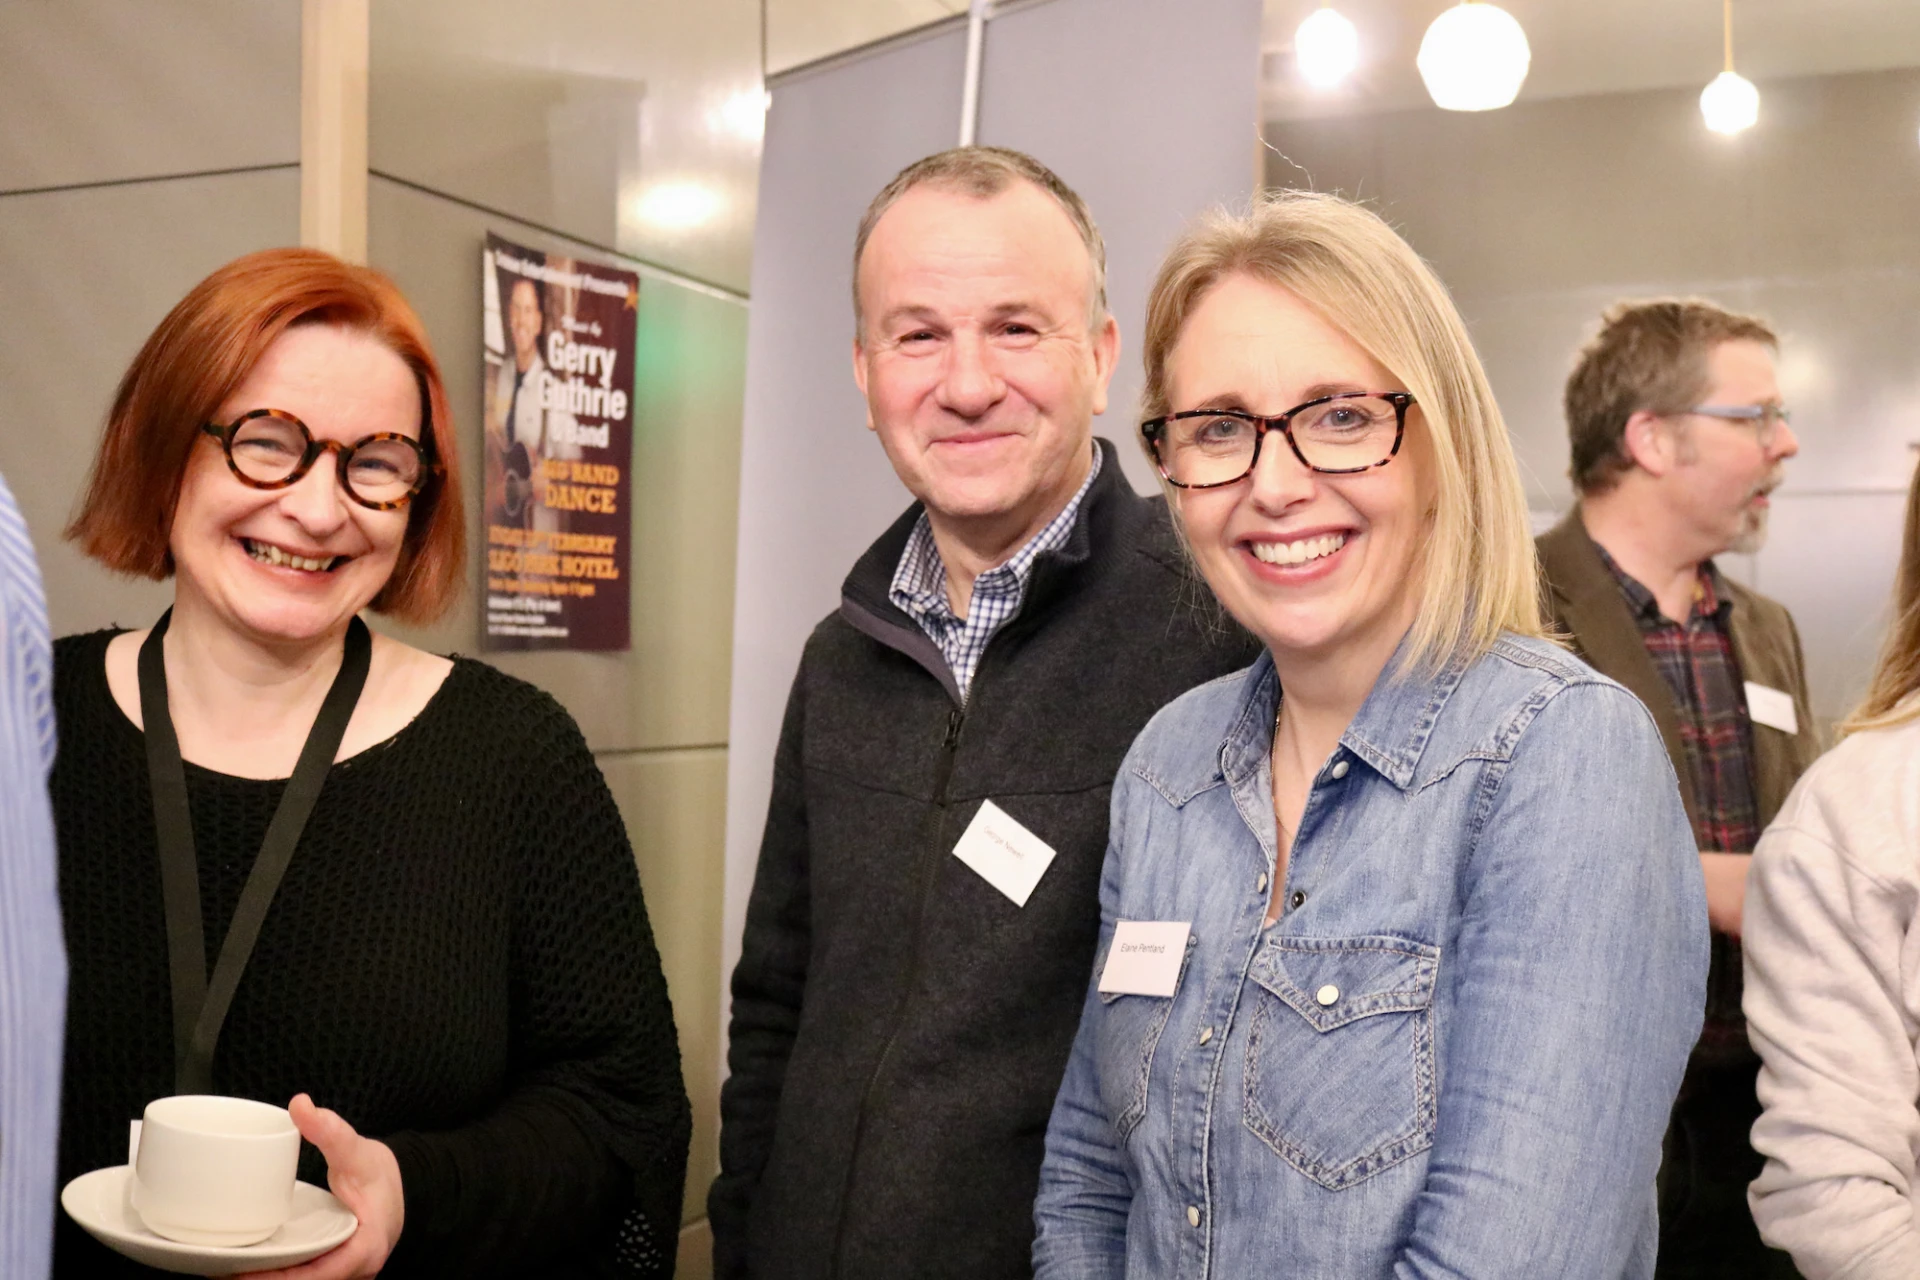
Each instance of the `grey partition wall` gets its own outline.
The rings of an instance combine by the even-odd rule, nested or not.
[[[877,443],[865,428],[865,406],[851,377],[851,247],[855,225],[871,197],[904,165],[955,141],[963,77],[966,26],[949,21],[867,52],[792,72],[772,82],[765,134],[750,290],[730,705],[723,972],[731,975],[770,788],[770,771],[783,707],[804,639],[815,622],[837,604],[840,579],[867,544],[905,504],[904,495]]]
[[[840,583],[856,557],[910,501],[865,425],[865,407],[851,379],[851,248],[855,226],[867,202],[900,167],[958,141],[967,31],[962,18],[776,78],[767,122],[751,288],[735,604],[727,816],[726,969],[734,963],[770,788],[771,763],[787,693],[807,632],[838,604]],[[1137,485],[1149,482],[1128,439],[1138,384],[1138,343],[1145,296],[1161,253],[1184,219],[1216,202],[1245,203],[1254,185],[1260,0],[1040,0],[1001,7],[986,27],[977,139],[1033,152],[1088,199],[1108,241],[1110,298],[1123,332],[1122,368],[1100,433],[1116,440]]]

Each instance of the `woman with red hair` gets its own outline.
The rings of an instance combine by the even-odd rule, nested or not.
[[[283,1275],[295,1277],[671,1274],[690,1124],[666,993],[622,819],[575,724],[548,695],[470,659],[438,657],[367,629],[361,610],[422,623],[447,606],[462,576],[464,516],[445,390],[419,321],[388,279],[313,250],[251,254],[214,272],[168,314],[122,379],[72,538],[111,569],[174,582],[174,606],[150,629],[68,637],[55,648],[60,752],[53,779],[71,979],[60,1160],[64,1179],[124,1161],[128,1121],[159,1095],[210,1092],[287,1103],[306,1140],[301,1177],[326,1181],[359,1221],[347,1243]],[[62,1222],[57,1275],[144,1274]]]

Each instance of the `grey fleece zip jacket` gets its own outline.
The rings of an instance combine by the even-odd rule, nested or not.
[[[1009,1279],[1031,1275],[1032,1209],[1048,1116],[1072,1042],[1099,927],[1098,893],[1112,780],[1129,743],[1157,709],[1188,688],[1251,663],[1255,642],[1223,615],[1187,567],[1162,500],[1136,496],[1109,454],[1065,546],[1036,560],[1021,612],[989,641],[963,706],[939,650],[888,598],[888,585],[919,508],[910,508],[866,553],[846,580],[842,606],[811,634],[790,696],[776,762],[772,798],[733,987],[729,1078],[722,1092],[722,1170],[708,1197],[718,1277]],[[1057,855],[1022,908],[952,855],[955,843],[988,798],[1052,847]]]

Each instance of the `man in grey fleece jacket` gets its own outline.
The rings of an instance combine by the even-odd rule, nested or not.
[[[733,995],[729,1077],[722,1094],[722,1169],[708,1200],[719,1277],[1027,1277],[1042,1141],[1092,965],[1111,781],[1132,738],[1159,707],[1188,688],[1251,662],[1253,642],[1225,621],[1188,573],[1163,501],[1134,494],[1108,444],[1091,438],[1120,343],[1104,297],[1103,247],[1085,204],[1050,171],[1020,153],[974,146],[930,157],[905,170],[873,202],[855,240],[855,375],[869,403],[869,423],[916,502],[852,569],[841,608],[811,635],[790,696]]]

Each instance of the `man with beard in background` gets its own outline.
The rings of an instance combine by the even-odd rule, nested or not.
[[[1705,1023],[1672,1115],[1661,1174],[1658,1278],[1794,1276],[1789,1260],[1762,1245],[1747,1207],[1746,1188],[1764,1164],[1750,1144],[1758,1066],[1741,1013],[1741,910],[1753,844],[1820,749],[1810,711],[1800,639],[1787,609],[1719,573],[1714,555],[1755,553],[1763,541],[1770,493],[1799,446],[1780,398],[1774,364],[1777,336],[1763,321],[1699,300],[1667,299],[1614,305],[1578,360],[1564,392],[1577,506],[1539,540],[1544,608],[1588,662],[1635,693],[1651,710],[1667,745],[1701,852],[1713,938]]]

